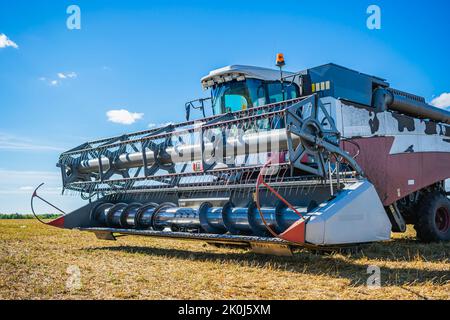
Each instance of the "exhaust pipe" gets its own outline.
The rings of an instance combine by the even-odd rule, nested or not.
[[[373,107],[380,111],[392,110],[400,112],[413,117],[424,118],[448,124],[450,124],[450,112],[443,109],[437,108],[427,104],[423,98],[393,89],[377,88],[373,94]]]

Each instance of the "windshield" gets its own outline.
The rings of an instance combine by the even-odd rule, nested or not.
[[[245,110],[250,107],[257,106],[261,103],[264,104],[265,100],[265,94],[263,82],[259,80],[252,79],[248,79],[245,81],[235,81],[229,82],[216,86],[212,91],[214,114],[220,114]],[[257,96],[259,92],[260,97]]]
[[[213,109],[214,115],[245,110],[249,108],[256,107],[271,103],[276,103],[285,100],[293,99],[299,97],[299,90],[296,84],[286,83],[282,86],[280,82],[276,81],[265,81],[254,79],[248,79],[244,81],[234,81],[225,83],[218,85],[212,89]],[[284,100],[282,89],[284,85]]]

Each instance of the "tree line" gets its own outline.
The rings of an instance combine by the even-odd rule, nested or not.
[[[33,215],[29,214],[21,214],[17,213],[9,214],[1,214],[0,212],[0,219],[33,219],[35,218]],[[56,214],[43,214],[39,215],[39,218],[44,219],[54,219],[59,217],[62,215]]]

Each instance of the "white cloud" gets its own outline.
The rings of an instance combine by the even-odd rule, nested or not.
[[[35,188],[36,187],[28,186],[23,186],[18,189],[21,191],[33,191]]]
[[[0,168],[0,181],[9,181],[20,186],[31,186],[35,183],[25,183],[28,182],[36,182],[34,181],[42,182],[41,179],[44,178],[51,181],[55,182],[59,182],[61,178],[59,173],[56,168],[55,171],[38,171],[28,170],[30,171],[22,170],[11,170],[3,168]]]
[[[0,133],[0,150],[19,151],[64,151],[64,149],[52,146],[44,145],[37,143],[31,139],[25,138],[3,133]]]
[[[432,100],[431,104],[436,107],[441,108],[445,108],[450,107],[450,93],[442,93],[440,96]]]
[[[87,203],[76,195],[69,192],[66,196],[61,196],[62,188],[61,174],[57,168],[46,171],[40,171],[23,168],[0,168],[0,213],[31,213],[30,204],[30,198],[34,189],[41,183],[44,182],[46,183],[39,189],[38,194],[51,203],[62,209],[69,213]],[[35,207],[37,213],[57,213],[57,211],[36,198]]]
[[[70,79],[74,79],[78,77],[78,74],[75,72],[69,72],[67,73],[61,72],[56,73],[57,79],[48,78],[44,77],[40,77],[39,80],[42,81],[46,82],[48,85],[52,86],[56,86],[60,85],[63,81],[66,81]]]
[[[111,110],[107,111],[106,116],[107,114],[108,121],[115,123],[123,124],[128,125],[132,124],[138,120],[142,119],[144,115],[143,113],[139,113],[131,112],[127,110],[123,109],[118,109],[120,110]]]
[[[30,195],[39,184],[43,182],[47,183],[40,189],[40,193],[45,194],[60,194],[62,190],[61,185],[61,178],[59,172],[40,171],[11,170],[0,168],[0,181],[8,181],[8,184],[0,185],[0,195],[16,195],[25,194]]]
[[[7,37],[5,34],[0,34],[0,48],[12,47],[17,49],[18,47],[18,45]]]
[[[56,75],[61,79],[73,78],[77,78],[77,73],[73,72],[66,73],[60,72]]]

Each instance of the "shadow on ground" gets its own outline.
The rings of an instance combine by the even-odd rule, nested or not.
[[[259,255],[243,249],[229,252],[212,252],[208,251],[202,252],[178,249],[163,248],[148,246],[115,246],[88,248],[83,249],[89,251],[115,251],[136,254],[141,254],[173,258],[192,261],[226,262],[248,267],[265,268],[270,265],[271,269],[295,273],[322,275],[328,275],[333,277],[346,278],[350,281],[350,285],[366,285],[368,265],[375,265],[380,267],[384,286],[398,286],[423,283],[427,282],[437,285],[442,285],[450,282],[450,272],[446,270],[431,270],[426,268],[425,262],[446,263],[448,259],[445,253],[449,251],[449,244],[421,244],[413,240],[405,240],[401,239],[385,243],[378,243],[362,248],[355,253],[339,254],[316,253],[305,250],[298,251],[291,257],[279,257],[267,255]],[[406,266],[404,262],[417,262],[418,268]]]

